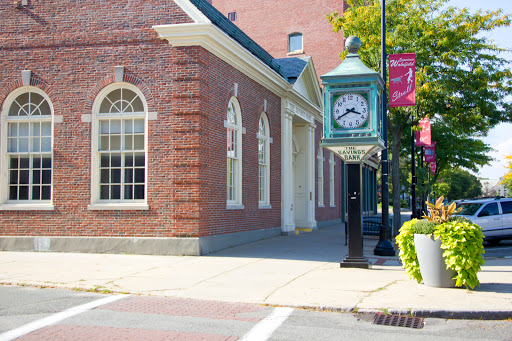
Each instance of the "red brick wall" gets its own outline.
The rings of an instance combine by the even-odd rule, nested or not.
[[[315,68],[319,76],[331,71],[341,63],[339,56],[344,47],[344,41],[341,33],[336,34],[332,31],[332,27],[326,19],[326,15],[335,11],[342,13],[345,5],[344,0],[321,0],[309,1],[297,0],[293,1],[243,0],[212,0],[212,4],[226,16],[228,12],[237,12],[237,19],[234,23],[272,55],[276,58],[286,58],[288,51],[288,34],[297,33],[303,33],[303,46],[304,54],[313,57]]]
[[[16,9],[11,2],[0,2],[0,30],[3,34],[0,43],[0,106],[9,92],[21,85],[21,70],[32,70],[32,84],[44,89],[53,103],[55,115],[63,115],[63,123],[54,124],[53,191],[54,211],[0,211],[1,235],[124,236],[198,236],[280,226],[280,141],[279,99],[200,47],[173,48],[157,37],[151,25],[191,22],[173,2],[147,1],[43,1],[32,0],[27,9]],[[80,121],[83,114],[91,114],[91,105],[95,94],[105,85],[113,82],[113,66],[125,66],[125,80],[135,84],[145,93],[149,111],[158,113],[158,120],[148,121],[148,168],[147,191],[149,211],[91,211],[86,209],[90,202],[91,174],[91,124]],[[244,204],[246,209],[242,211],[225,211],[225,129],[223,124],[233,82],[238,82],[243,124],[247,131],[243,138],[244,153],[243,164]],[[270,103],[268,113],[273,139],[271,162],[272,167],[271,210],[257,210],[257,124],[264,98]]]
[[[210,58],[208,84],[208,90],[211,95],[207,104],[210,113],[217,113],[208,117],[207,125],[211,127],[208,139],[205,143],[209,148],[206,161],[208,166],[208,186],[203,187],[207,191],[204,195],[211,199],[204,204],[204,209],[213,213],[204,217],[203,224],[210,227],[210,234],[242,231],[249,228],[254,229],[280,226],[281,176],[280,113],[281,109],[280,98],[245,76],[241,72],[230,67],[224,62],[216,58]],[[246,129],[246,133],[242,135],[242,168],[243,172],[242,185],[242,198],[243,210],[226,210],[226,178],[225,174],[226,164],[226,129],[224,125],[229,100],[234,94],[234,82],[238,84],[238,98],[241,108],[242,126]],[[270,193],[271,210],[258,208],[258,142],[257,135],[260,115],[264,110],[264,100],[267,100],[267,117],[269,121],[270,132],[273,142],[270,146],[270,174],[271,178]]]

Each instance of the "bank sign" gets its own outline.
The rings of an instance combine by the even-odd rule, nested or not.
[[[364,161],[374,154],[383,149],[378,146],[373,146],[369,145],[365,146],[353,146],[347,145],[349,146],[332,146],[326,147],[330,150],[337,154],[347,163],[360,163]]]
[[[405,54],[393,54],[389,55],[389,107],[415,106],[416,103],[415,98],[415,53],[407,53]]]

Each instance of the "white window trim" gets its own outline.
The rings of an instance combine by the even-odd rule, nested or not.
[[[267,115],[263,112],[260,117],[263,121],[264,126],[267,133],[267,136],[261,136],[258,131],[257,137],[258,139],[258,144],[262,140],[265,146],[265,152],[266,150],[265,159],[265,165],[266,167],[264,176],[265,180],[265,189],[264,187],[265,196],[264,200],[260,200],[259,195],[260,185],[258,182],[258,203],[260,209],[266,209],[271,208],[270,201],[270,144],[271,140],[270,133],[270,129]],[[259,156],[258,158],[258,181],[259,179]]]
[[[16,89],[9,94],[4,101],[0,117],[0,123],[1,127],[0,132],[1,136],[0,145],[0,189],[0,210],[54,210],[53,200],[54,196],[54,118],[54,109],[53,104],[50,98],[45,92],[38,88],[33,86],[23,86]],[[51,121],[51,157],[52,161],[51,174],[51,200],[38,200],[12,201],[8,199],[8,184],[9,180],[7,148],[8,121],[31,121],[31,119],[21,117],[17,117],[12,119],[7,118],[8,112],[13,101],[20,95],[27,92],[32,92],[37,93],[43,97],[49,104],[51,111],[51,117],[43,117],[37,121]]]
[[[242,120],[241,109],[237,98],[233,96],[230,100],[230,102],[233,106],[235,110],[235,118],[237,123],[238,124],[234,125],[225,120],[224,123],[225,128],[231,128],[237,131],[236,137],[237,139],[236,143],[237,167],[237,175],[235,185],[235,200],[229,200],[226,198],[226,209],[244,209],[244,206],[242,202],[242,184],[243,170],[242,163],[243,165],[242,144],[242,136],[244,133],[244,129],[242,124]],[[226,188],[226,195],[227,197],[227,186]],[[226,109],[226,116],[227,114],[227,107]],[[226,157],[227,160],[227,154]]]
[[[101,90],[96,97],[93,106],[92,114],[91,141],[91,203],[87,206],[88,210],[148,210],[147,198],[148,178],[148,111],[146,99],[142,92],[135,86],[129,83],[123,82],[119,82],[110,85]],[[144,133],[145,173],[144,200],[120,200],[116,201],[110,200],[100,200],[100,188],[99,181],[100,177],[99,156],[98,149],[99,123],[100,119],[112,119],[115,118],[144,118]],[[144,107],[144,112],[139,113],[119,114],[99,114],[99,110],[101,103],[107,94],[119,88],[125,88],[135,92],[140,98]]]
[[[317,157],[318,179],[318,207],[325,207],[324,202],[324,181],[323,170],[324,172],[323,165],[324,161],[323,152],[323,148],[319,146],[318,156]]]

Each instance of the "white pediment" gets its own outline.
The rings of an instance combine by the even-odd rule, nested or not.
[[[294,90],[301,95],[308,101],[319,108],[323,108],[322,96],[320,87],[313,63],[312,59],[309,59],[308,63],[302,72],[293,85],[293,90]]]

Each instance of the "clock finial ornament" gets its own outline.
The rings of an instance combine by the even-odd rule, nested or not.
[[[357,54],[357,53],[361,46],[361,40],[356,36],[351,36],[347,38],[345,42],[345,47],[348,51],[349,53],[353,54]]]

